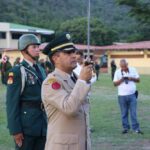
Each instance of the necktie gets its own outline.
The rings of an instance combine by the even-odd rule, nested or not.
[[[72,72],[71,79],[75,84],[77,80],[77,79],[76,75],[73,73]]]
[[[37,64],[33,64],[33,68],[34,67],[38,77],[39,77],[39,78],[42,83],[43,79],[43,78],[40,70]]]

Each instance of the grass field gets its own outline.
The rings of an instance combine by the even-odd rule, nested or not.
[[[91,124],[95,131],[92,135],[92,150],[150,150],[150,108],[149,110],[150,104],[150,91],[149,76],[141,76],[141,83],[138,84],[138,88],[140,93],[138,103],[138,117],[141,127],[141,128],[144,133],[144,135],[138,135],[134,133],[131,132],[126,135],[122,135],[121,132],[122,129],[121,126],[120,111],[118,106],[117,95],[117,89],[113,86],[109,75],[103,74],[101,75],[100,76],[100,80],[94,84],[92,91],[91,102]],[[6,89],[4,86],[0,85],[0,150],[14,150],[13,147],[13,143],[12,139],[9,135],[8,131],[6,127],[5,100],[5,93]]]

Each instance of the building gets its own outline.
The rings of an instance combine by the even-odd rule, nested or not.
[[[100,59],[100,61],[103,66],[102,72],[110,72],[110,62],[114,59],[118,68],[119,66],[120,59],[124,58],[128,61],[130,66],[136,67],[136,68],[140,74],[150,74],[150,41],[140,41],[142,42],[124,43],[114,43],[114,45],[106,46],[90,46],[91,51],[89,52],[92,54],[98,59]],[[86,53],[87,46],[85,45],[76,45],[78,49],[82,50]]]
[[[139,73],[142,74],[150,74],[150,41],[141,41],[143,42],[125,43],[114,43],[114,45],[106,46],[90,46],[90,53],[89,53],[91,57],[94,57],[94,59],[98,59],[101,64],[103,68],[100,70],[103,72],[110,72],[110,64],[111,60],[115,60],[117,66],[119,67],[119,63],[120,59],[125,58],[126,58],[129,63],[130,66],[136,67]],[[41,45],[41,51],[46,45],[45,41],[46,42],[50,41],[54,34],[54,31],[33,27],[23,25],[8,23],[0,23],[0,54],[7,55],[11,58],[10,59],[11,63],[13,63],[17,57],[21,57],[20,53],[17,49],[17,45],[18,39],[22,34],[27,33],[33,33],[37,35],[41,40],[41,41],[45,43]],[[86,57],[88,53],[87,50],[87,45],[75,44],[76,48],[84,51],[85,57]],[[40,57],[45,59],[46,57],[42,54],[41,53]]]
[[[113,58],[119,68],[119,65],[120,59],[124,58],[128,60],[129,66],[137,67],[136,68],[140,74],[150,74],[150,41],[144,41],[140,42],[128,43],[117,44],[110,46],[101,47],[102,50],[106,50],[107,51],[108,61],[108,67],[110,71],[110,63]]]
[[[13,63],[15,58],[17,57],[21,57],[21,55],[17,50],[18,45],[17,47],[19,37],[23,34],[28,33],[32,33],[38,36],[42,42],[46,42],[50,41],[53,36],[54,36],[54,32],[53,30],[49,30],[40,28],[34,27],[23,25],[11,23],[8,23],[0,22],[0,55],[8,55],[10,57],[10,61]]]

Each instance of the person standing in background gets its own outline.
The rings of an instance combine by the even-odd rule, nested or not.
[[[112,60],[111,63],[111,78],[113,82],[115,72],[117,68],[116,64],[114,60]]]
[[[83,67],[85,62],[84,61],[84,57],[83,52],[78,50],[76,53],[77,66],[73,71],[78,78],[82,69],[82,67]],[[90,121],[90,115],[89,117],[90,111],[90,101],[91,89],[88,94],[87,99],[86,107],[87,111],[85,112],[88,112],[86,116],[87,116],[87,120],[89,121],[88,124],[89,124],[89,128],[90,132],[94,132],[94,128],[92,126],[91,128]],[[96,83],[96,76],[94,68],[93,68],[92,73],[92,78],[91,78],[90,82],[92,85],[95,81]],[[93,67],[95,66],[91,66]]]
[[[45,63],[45,67],[46,73],[47,75],[53,71],[54,71],[54,66],[53,65],[47,57]]]
[[[77,66],[73,71],[78,77],[79,75],[81,70],[84,65],[85,59],[84,61],[84,56],[83,52],[78,50],[76,53]],[[96,75],[94,71],[95,71],[94,67],[93,70],[92,77],[90,81],[92,83],[96,82]]]
[[[137,73],[136,69],[132,67],[128,67],[128,64],[126,60],[125,59],[121,59],[123,60],[120,60],[120,69],[118,69],[115,73],[113,83],[114,81],[114,85],[118,87],[118,100],[120,107],[121,112],[122,124],[123,129],[122,134],[125,134],[129,132],[130,128],[129,120],[128,119],[129,113],[130,111],[130,116],[132,124],[132,128],[133,132],[140,134],[143,134],[140,129],[140,127],[137,118],[137,97],[136,83],[140,82],[140,78],[138,73]]]
[[[96,80],[99,80],[100,67],[100,66],[96,60],[95,62],[95,66],[94,64],[96,75]]]
[[[21,64],[20,63],[20,57],[17,57],[14,63],[14,66],[17,65]]]
[[[2,84],[3,84],[7,85],[8,73],[9,71],[12,67],[11,63],[9,61],[9,57],[5,55],[2,59],[1,66],[1,78]]]

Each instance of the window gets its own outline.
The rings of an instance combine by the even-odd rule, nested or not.
[[[6,39],[6,32],[0,32],[0,39]]]
[[[20,33],[12,33],[12,39],[19,39],[22,34]]]
[[[41,42],[50,42],[53,38],[54,40],[55,35],[56,34],[51,34],[53,35],[41,35]]]

